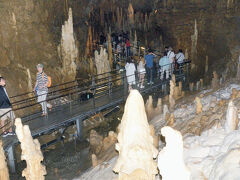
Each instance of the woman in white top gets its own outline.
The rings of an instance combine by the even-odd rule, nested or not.
[[[141,56],[140,55],[140,60],[137,67],[139,76],[139,84],[140,88],[144,88],[144,84],[143,86],[145,74],[146,73],[145,68],[145,62],[143,57]]]
[[[135,74],[136,68],[134,64],[129,58],[127,61],[127,65],[126,63],[125,67],[127,79],[129,86],[129,90],[133,89],[132,88],[132,85],[135,85],[136,83],[135,78]]]

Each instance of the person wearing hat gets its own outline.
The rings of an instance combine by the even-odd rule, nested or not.
[[[47,108],[52,109],[52,105],[46,102],[46,100],[48,92],[48,86],[49,82],[48,77],[44,71],[43,72],[43,68],[44,68],[42,64],[38,64],[37,67],[37,74],[36,81],[34,89],[35,92],[36,90],[38,97],[38,101],[41,105],[42,109],[42,116],[46,116],[47,114]]]
[[[11,121],[10,126],[14,125],[13,124],[13,122],[15,118],[15,116],[12,110],[12,105],[8,96],[7,92],[5,88],[6,84],[6,80],[2,77],[0,77],[0,110],[1,128],[3,133],[3,137],[9,135],[14,135],[13,131],[12,133],[12,128],[10,127],[8,131],[5,129],[8,128],[6,125],[8,122],[7,123],[5,122],[9,119]]]

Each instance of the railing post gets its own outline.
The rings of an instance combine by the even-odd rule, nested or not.
[[[96,87],[95,77],[93,74],[92,79],[92,83],[91,87],[92,85],[93,98],[92,97],[93,101],[92,99],[93,103],[93,107],[95,110],[95,101]]]
[[[81,140],[82,140],[83,134],[83,124],[82,119],[78,118],[76,121],[77,133],[78,139]]]
[[[14,154],[14,147],[12,147],[15,145],[12,145],[11,147],[10,145],[10,149],[9,147],[7,151],[8,155],[8,163],[10,168],[10,172],[13,173],[17,172],[16,171],[15,159]]]
[[[109,96],[110,96],[112,92],[112,83],[111,85],[112,81],[111,83],[111,76],[109,72],[108,77],[108,82]]]

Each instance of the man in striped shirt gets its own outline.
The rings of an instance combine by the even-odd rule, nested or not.
[[[48,77],[45,72],[44,74],[43,67],[43,65],[42,64],[38,64],[37,67],[38,72],[37,74],[36,83],[34,89],[35,92],[36,90],[38,97],[38,101],[41,105],[42,109],[42,116],[48,115],[47,114],[47,108],[51,109],[52,107],[52,105],[46,102],[47,95],[48,91],[48,84],[49,82]]]

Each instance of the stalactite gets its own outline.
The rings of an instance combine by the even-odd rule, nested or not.
[[[2,141],[0,141],[0,179],[3,180],[9,180],[9,174],[7,164],[6,159],[2,145]]]
[[[136,29],[134,35],[133,48],[133,55],[134,57],[137,53],[137,36]]]
[[[61,43],[58,47],[58,53],[60,58],[61,56],[62,64],[62,73],[64,76],[63,80],[70,79],[75,79],[76,75],[76,63],[78,59],[78,50],[76,44],[75,37],[74,39],[73,24],[72,9],[70,8],[69,10],[68,19],[64,24],[62,27],[62,32]]]
[[[99,11],[100,15],[100,22],[101,26],[105,27],[104,26],[104,12],[102,8],[101,7]]]
[[[188,60],[189,58],[188,49],[186,49],[185,54],[185,59]]]
[[[87,40],[86,49],[85,56],[91,56],[91,54],[93,50],[92,41],[93,43],[92,37],[92,33],[91,26],[89,26],[88,31],[88,36]]]
[[[165,137],[166,145],[161,151],[158,156],[158,167],[163,180],[178,180],[176,179],[183,180],[189,180],[190,178],[190,173],[186,166],[185,166],[183,158],[183,141],[181,133],[175,130],[170,127],[166,126],[161,129],[161,134]]]
[[[123,117],[121,121],[120,127],[120,131],[118,135],[118,142],[116,145],[116,150],[120,153],[116,164],[112,171],[119,173],[119,180],[124,180],[132,178],[136,179],[149,180],[155,180],[155,176],[157,173],[157,167],[155,161],[152,159],[157,157],[157,150],[153,144],[153,137],[151,136],[150,129],[147,118],[143,99],[140,93],[136,90],[132,90],[127,100],[125,105]]]
[[[26,161],[27,167],[23,170],[22,175],[22,176],[26,178],[26,180],[43,180],[45,179],[44,175],[46,175],[46,171],[45,167],[41,163],[43,160],[43,156],[40,147],[39,141],[36,139],[33,140],[29,127],[30,126],[25,125],[24,127],[22,124],[21,119],[17,118],[15,121],[16,131],[17,136],[21,145],[22,152],[21,159]]]
[[[130,25],[134,25],[134,10],[132,4],[133,3],[129,3],[128,10],[128,20]]]

